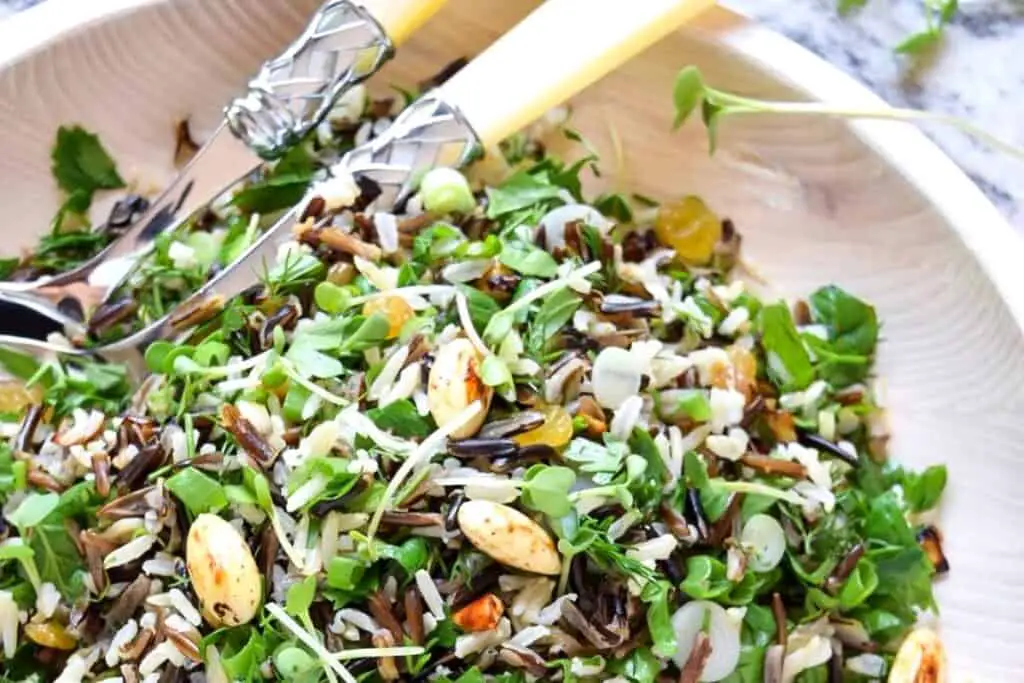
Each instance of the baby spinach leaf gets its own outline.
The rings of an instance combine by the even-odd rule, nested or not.
[[[759,329],[762,337],[761,342],[766,354],[768,376],[777,387],[784,391],[792,391],[806,388],[814,379],[815,374],[809,356],[795,327],[789,310],[785,303],[780,302],[764,306],[759,317]]]
[[[814,292],[809,298],[809,302],[813,321],[824,326],[828,329],[830,343],[837,354],[870,357],[874,353],[878,338],[878,323],[875,309],[871,306],[834,285],[829,285]]]

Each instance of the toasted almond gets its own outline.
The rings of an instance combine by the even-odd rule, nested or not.
[[[561,570],[561,559],[551,536],[538,524],[522,513],[508,506],[484,500],[474,500],[463,503],[458,512],[458,525],[469,541],[478,549],[504,565],[525,571],[548,575],[558,575]]]
[[[936,631],[926,628],[919,628],[912,631],[903,642],[893,662],[888,679],[888,683],[943,683],[946,679],[946,665],[944,649]]]
[[[444,425],[473,402],[479,400],[484,407],[473,420],[451,434],[451,438],[464,438],[474,435],[484,422],[493,393],[493,388],[485,384],[479,374],[481,360],[479,352],[467,338],[457,338],[442,346],[437,353],[428,378],[427,399],[428,407],[437,425]]]

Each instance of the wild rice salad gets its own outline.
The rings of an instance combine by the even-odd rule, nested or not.
[[[740,265],[738,228],[692,195],[657,205],[648,198],[610,194],[584,201],[579,181],[596,159],[564,164],[526,134],[507,142],[485,168],[431,171],[397,214],[374,205],[374,187],[342,174],[312,184],[291,241],[261,283],[201,325],[187,344],[155,343],[145,355],[154,376],[135,391],[117,365],[42,363],[5,352],[1,360],[29,386],[6,384],[0,475],[4,539],[0,545],[0,670],[4,681],[208,682],[241,681],[714,681],[934,681],[944,672],[941,646],[933,632],[915,626],[922,611],[935,611],[931,581],[948,569],[937,530],[927,522],[946,482],[943,466],[914,474],[887,463],[884,401],[871,369],[880,330],[873,307],[835,286],[825,286],[798,302],[764,301],[731,274]],[[259,220],[239,202],[221,202],[210,225],[246,225]],[[363,121],[380,102],[356,110]]]

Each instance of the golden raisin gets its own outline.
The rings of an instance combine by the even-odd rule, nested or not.
[[[464,631],[469,632],[479,632],[495,629],[504,612],[504,606],[501,600],[493,594],[488,593],[461,608],[452,615],[452,621]]]
[[[15,380],[0,380],[0,413],[19,413],[27,407],[40,402],[41,398],[41,392],[38,386],[28,390],[22,382]]]
[[[26,625],[24,630],[27,637],[38,645],[61,650],[74,650],[77,646],[77,640],[60,624],[53,621],[39,623],[31,622]]]
[[[722,236],[722,222],[706,205],[701,199],[695,196],[687,196],[677,202],[663,205],[658,210],[654,227],[655,233],[661,243],[674,249],[679,259],[685,262],[700,265],[709,263],[713,255],[714,249]]]
[[[571,439],[574,433],[572,417],[561,406],[547,406],[542,409],[545,415],[544,423],[532,430],[514,436],[513,439],[521,446],[544,444],[556,449],[564,447]]]
[[[368,317],[376,313],[384,314],[389,321],[389,330],[387,338],[392,339],[398,336],[404,324],[415,315],[415,311],[405,299],[399,296],[386,296],[373,299],[365,303],[362,311],[363,315]]]
[[[753,353],[743,347],[734,345],[726,349],[732,365],[733,383],[734,388],[744,394],[748,400],[752,397],[757,381],[757,360]]]

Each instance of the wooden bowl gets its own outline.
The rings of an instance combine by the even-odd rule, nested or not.
[[[745,238],[745,252],[779,295],[796,296],[833,281],[878,305],[884,324],[879,371],[887,381],[895,455],[911,465],[947,462],[951,478],[941,516],[952,573],[938,585],[942,629],[956,679],[1024,681],[1024,582],[1020,581],[1024,544],[1014,530],[1024,528],[1024,498],[1016,488],[1024,476],[1024,249],[1000,215],[951,161],[914,129],[896,123],[848,123],[818,118],[763,118],[725,121],[718,154],[708,156],[703,129],[697,123],[672,133],[671,80],[682,65],[698,64],[712,85],[775,98],[803,98],[870,107],[883,104],[859,84],[794,44],[720,8],[651,49],[574,100],[574,125],[604,153],[605,184],[664,199],[687,193],[701,193],[717,211],[732,218]],[[46,228],[59,200],[49,170],[49,151],[58,125],[75,121],[97,132],[129,176],[143,186],[163,183],[170,175],[174,122],[191,116],[196,130],[211,130],[222,106],[262,61],[291,39],[320,0],[51,0],[0,25],[0,192],[4,240],[29,247]],[[480,51],[535,4],[529,0],[453,0],[375,81],[378,88],[424,78],[452,59]]]

